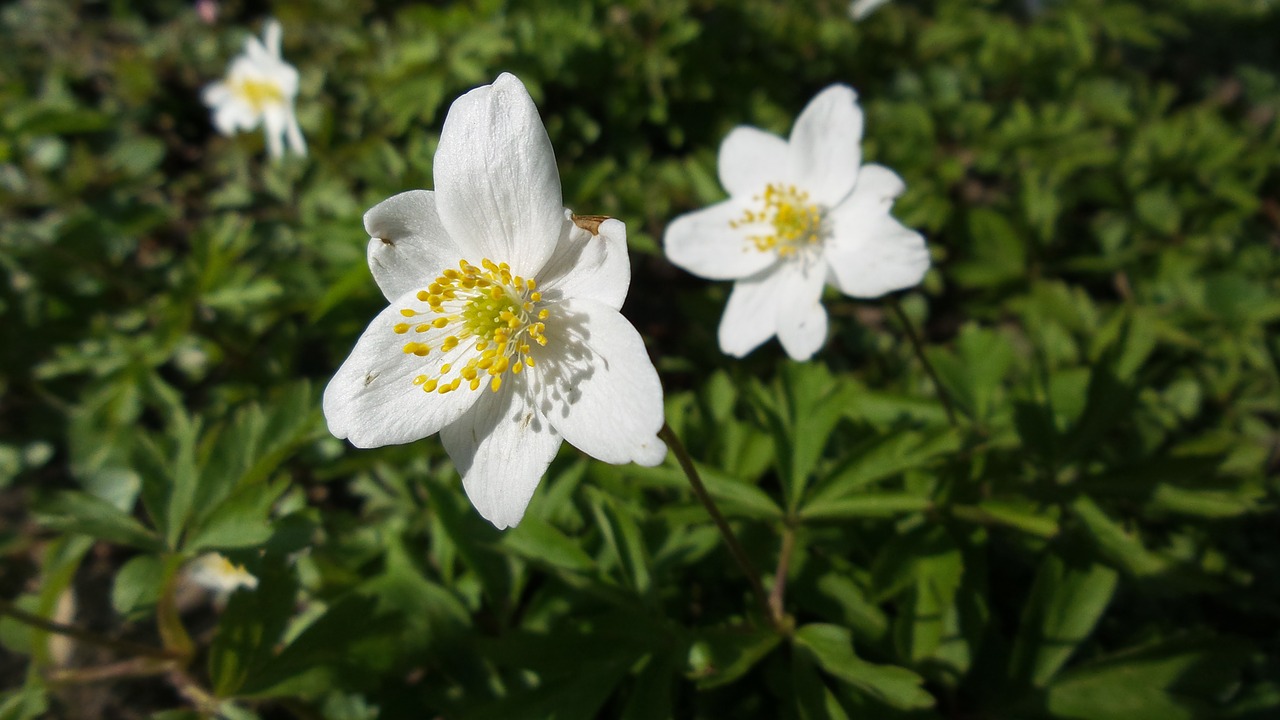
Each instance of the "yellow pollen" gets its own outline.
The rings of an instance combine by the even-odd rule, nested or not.
[[[237,95],[252,107],[256,112],[262,112],[268,105],[279,105],[284,103],[284,94],[281,87],[276,83],[250,79],[243,79],[231,85],[231,91]]]
[[[519,375],[527,367],[536,366],[530,352],[532,345],[544,346],[548,344],[546,320],[551,316],[549,309],[540,306],[542,297],[534,280],[513,274],[509,265],[484,258],[478,266],[461,259],[457,269],[449,268],[412,296],[425,306],[401,308],[399,315],[417,320],[393,324],[396,334],[407,334],[411,328],[428,342],[407,342],[401,346],[406,355],[447,359],[437,370],[414,377],[412,383],[427,392],[446,394],[457,390],[464,384],[475,392],[485,383],[493,393],[501,388],[505,374]]]
[[[820,242],[822,238],[821,231],[822,211],[819,206],[811,202],[807,192],[799,190],[793,185],[771,184],[766,186],[764,193],[753,198],[757,204],[754,208],[745,209],[742,216],[729,222],[730,227],[736,229],[748,226],[761,226],[765,232],[746,236],[755,248],[762,252],[775,252],[783,258],[793,255],[805,247]]]

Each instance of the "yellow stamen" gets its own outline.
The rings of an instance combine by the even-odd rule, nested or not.
[[[822,239],[822,209],[810,201],[808,193],[798,189],[793,185],[768,184],[763,194],[755,197],[758,209],[749,208],[743,211],[742,216],[729,222],[730,227],[736,229],[748,226],[762,226],[766,231],[762,234],[751,234],[746,237],[758,251],[765,252],[775,252],[783,258],[793,255],[807,246],[819,243]]]
[[[245,101],[257,112],[261,112],[270,105],[280,105],[284,103],[285,99],[283,90],[279,85],[273,82],[250,79],[245,78],[233,83],[230,87],[231,91]]]
[[[540,306],[543,295],[536,290],[536,281],[513,274],[509,265],[486,258],[477,266],[461,259],[457,269],[447,268],[414,297],[426,306],[401,308],[398,313],[405,318],[422,318],[414,322],[394,324],[393,329],[397,334],[407,333],[411,328],[429,342],[409,342],[402,346],[403,353],[424,357],[438,353],[451,361],[442,363],[436,372],[416,376],[412,382],[427,392],[445,394],[455,391],[464,383],[473,391],[486,383],[493,392],[498,391],[507,372],[516,375],[536,363],[529,353],[533,345],[547,346],[546,322],[551,316],[549,309]]]

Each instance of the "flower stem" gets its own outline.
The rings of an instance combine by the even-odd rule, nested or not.
[[[784,602],[786,583],[795,544],[795,528],[789,523],[784,526],[780,551],[772,589],[769,598],[769,606],[775,618],[785,618]]]
[[[905,312],[897,298],[889,298],[888,302],[905,331],[913,347],[915,353],[934,385],[949,422],[954,427],[958,425],[949,394],[926,355],[921,341],[909,317]]]
[[[178,657],[189,661],[194,654],[194,645],[179,616],[176,604],[176,589],[184,558],[176,554],[164,557],[164,580],[161,593],[156,606],[156,615],[158,630],[163,646]]]
[[[688,479],[695,493],[706,509],[724,538],[731,553],[750,584],[763,612],[775,629],[782,631],[780,616],[775,613],[764,588],[759,571],[754,566],[703,484],[690,456],[670,426],[665,424],[657,435],[665,442],[675,455],[681,468]]]
[[[21,623],[44,631],[66,636],[82,642],[115,650],[130,655],[155,659],[172,660],[180,656],[171,651],[146,645],[115,639],[73,626],[52,621],[22,609],[5,600],[0,600],[0,616],[8,616]]]

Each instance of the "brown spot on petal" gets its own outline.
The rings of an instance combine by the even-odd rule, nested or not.
[[[607,220],[612,219],[608,216],[598,215],[580,215],[574,214],[572,217],[573,222],[579,227],[589,232],[594,236],[599,236],[599,225]]]
[[[386,245],[394,247],[395,243],[391,239],[387,238],[379,237],[381,238],[377,238]]]

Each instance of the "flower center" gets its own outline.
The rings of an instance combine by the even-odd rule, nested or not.
[[[498,264],[486,258],[479,267],[461,259],[458,270],[448,268],[424,290],[417,291],[416,298],[427,305],[426,309],[405,308],[399,311],[403,317],[423,319],[398,323],[393,328],[397,334],[420,333],[423,341],[408,342],[403,347],[403,353],[425,357],[437,349],[453,361],[445,362],[434,376],[419,375],[412,381],[428,392],[448,393],[467,383],[471,390],[479,389],[484,374],[493,392],[499,391],[505,372],[515,375],[536,364],[530,353],[532,343],[546,346],[545,323],[550,311],[537,308],[542,298],[534,280],[512,274],[507,263]]]
[[[736,229],[747,226],[763,226],[764,233],[747,235],[747,239],[761,252],[775,252],[781,257],[785,258],[798,252],[808,246],[819,243],[822,238],[821,228],[822,210],[818,205],[810,202],[808,193],[797,189],[794,185],[785,185],[769,183],[762,194],[752,198],[758,204],[745,210],[740,218],[729,222],[730,227]]]
[[[246,78],[242,78],[232,86],[232,91],[238,95],[258,112],[262,112],[266,106],[284,104],[284,94],[280,86],[276,83]]]

